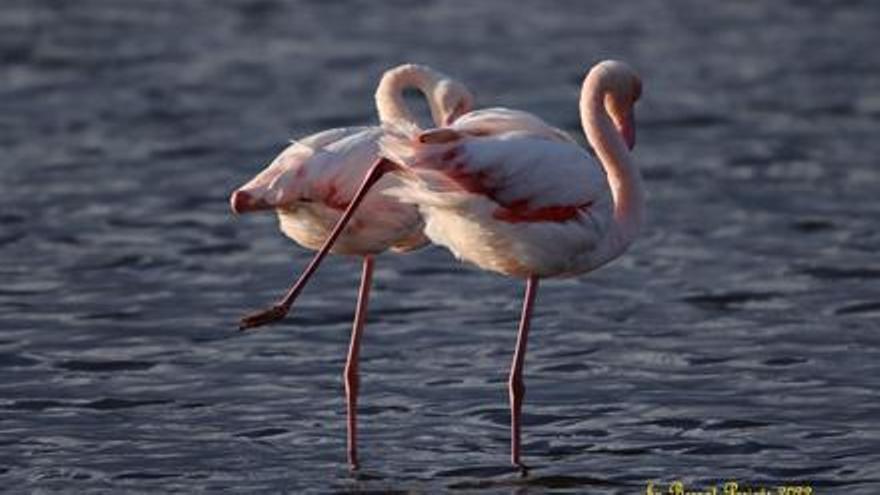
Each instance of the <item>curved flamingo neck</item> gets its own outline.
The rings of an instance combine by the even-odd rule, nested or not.
[[[433,91],[442,78],[438,73],[425,66],[413,64],[406,64],[387,71],[383,75],[375,93],[375,98],[380,121],[384,123],[402,121],[418,126],[418,122],[406,104],[403,94],[406,89],[413,88],[418,89],[427,99],[433,120],[438,126],[442,124],[442,115],[438,102],[434,101]]]
[[[580,107],[582,124],[588,141],[594,149],[607,176],[614,203],[613,220],[610,229],[596,253],[596,264],[601,265],[615,258],[625,251],[638,234],[643,223],[644,213],[644,194],[641,173],[635,164],[622,136],[610,117],[606,100],[616,89],[613,85],[617,79],[611,70],[601,68],[590,72],[582,88]]]

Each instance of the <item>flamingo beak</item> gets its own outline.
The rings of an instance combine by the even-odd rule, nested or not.
[[[285,205],[295,199],[295,188],[290,186],[296,181],[298,173],[302,171],[301,167],[296,167],[296,161],[276,159],[275,161],[243,185],[239,186],[230,196],[230,205],[233,212],[237,214],[271,210]]]
[[[236,214],[240,214],[257,211],[273,209],[273,205],[261,198],[255,196],[243,189],[240,189],[233,192],[230,198],[230,204],[232,211]]]
[[[243,330],[272,323],[284,318],[301,291],[332,247],[356,211],[359,205],[372,187],[387,173],[402,170],[401,166],[385,158],[379,158],[373,165],[361,184],[357,192],[321,247],[298,280],[281,301],[270,309],[252,314],[241,319],[239,328]],[[238,191],[232,196],[233,210],[236,209],[236,194],[243,191]],[[238,199],[246,204],[248,199]]]
[[[629,150],[633,149],[636,143],[636,134],[635,123],[634,110],[630,110],[627,114],[620,126],[619,130]]]

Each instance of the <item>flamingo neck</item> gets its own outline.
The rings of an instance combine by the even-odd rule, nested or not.
[[[595,151],[602,166],[606,173],[614,204],[612,225],[595,254],[595,266],[604,264],[622,254],[637,236],[643,223],[645,203],[641,173],[635,164],[622,136],[610,117],[606,100],[614,89],[611,85],[611,73],[603,71],[598,74],[591,74],[585,82],[582,90],[580,110],[582,123],[588,141]]]
[[[407,64],[388,71],[383,75],[375,94],[375,98],[380,121],[384,123],[401,121],[418,126],[418,121],[406,104],[404,97],[404,90],[411,88],[418,89],[427,99],[434,122],[438,125],[442,125],[442,115],[438,102],[434,101],[433,94],[434,89],[441,79],[439,74],[427,67],[414,64]]]

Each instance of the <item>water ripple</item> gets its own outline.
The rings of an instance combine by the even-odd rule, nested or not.
[[[876,392],[880,386],[878,193],[878,62],[880,6],[868,1],[828,2],[617,2],[598,9],[588,2],[450,2],[390,3],[253,0],[193,1],[0,2],[0,148],[0,436],[2,485],[34,492],[119,493],[644,493],[647,482],[738,480],[744,486],[798,480],[819,492],[874,495],[880,491]],[[507,376],[518,323],[523,284],[464,266],[439,247],[379,258],[361,354],[360,473],[350,474],[347,467],[343,373],[360,271],[357,261],[331,256],[283,323],[261,332],[238,333],[238,317],[276,301],[312,254],[285,240],[272,213],[234,220],[226,197],[294,139],[324,128],[375,123],[373,88],[382,71],[404,60],[431,64],[465,80],[481,106],[506,106],[532,111],[583,140],[575,101],[586,66],[609,55],[630,61],[644,75],[645,92],[638,109],[639,143],[632,156],[643,171],[650,201],[645,232],[621,259],[587,276],[541,283],[525,366],[524,461],[533,468],[524,478],[509,464]]]

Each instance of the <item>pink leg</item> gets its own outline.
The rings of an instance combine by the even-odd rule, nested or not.
[[[344,375],[347,404],[348,458],[351,469],[355,470],[359,468],[357,452],[357,403],[359,387],[359,360],[360,344],[367,313],[374,261],[372,256],[364,256],[362,275],[357,307],[353,325],[352,333]]]
[[[525,391],[524,381],[522,376],[531,316],[539,281],[537,276],[532,275],[528,278],[521,317],[517,342],[509,377],[509,391],[511,414],[511,461],[513,465],[520,468],[524,476],[527,472],[527,467],[520,461],[521,439],[521,417],[522,403]]]
[[[280,302],[271,308],[248,315],[241,319],[239,328],[243,330],[276,322],[284,318],[289,311],[291,306],[344,229],[368,191],[385,173],[398,169],[398,165],[384,158],[380,158],[371,168],[348,207],[321,248],[315,256],[294,285]]]

